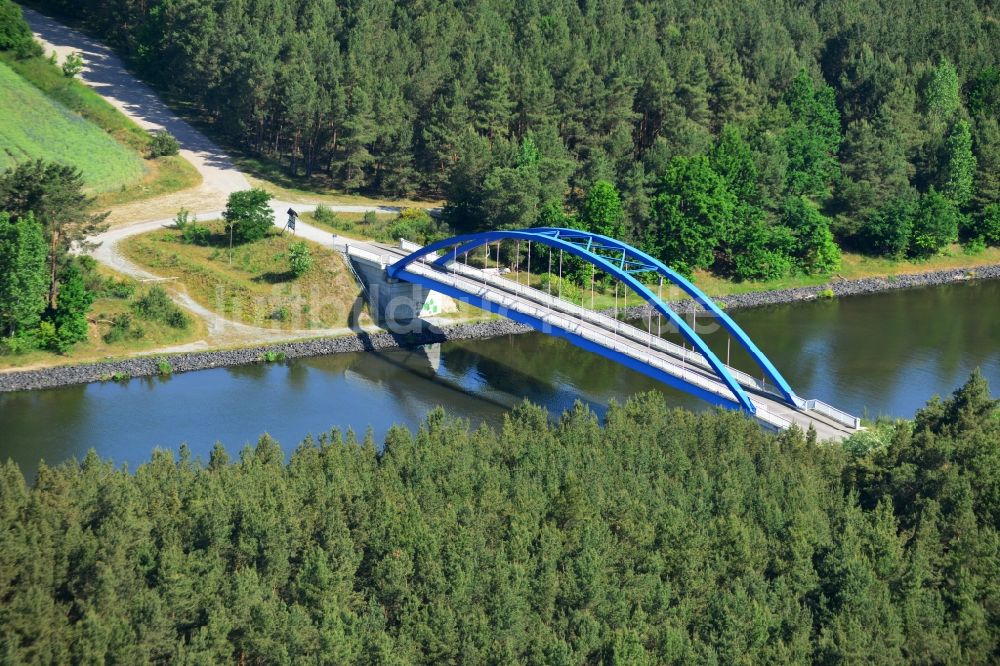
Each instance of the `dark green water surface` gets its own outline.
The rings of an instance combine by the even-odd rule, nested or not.
[[[503,412],[525,398],[544,405],[555,415],[580,400],[602,414],[608,403],[641,391],[661,390],[672,404],[702,409],[698,401],[560,340],[538,334],[449,343],[424,350],[336,355],[281,364],[198,371],[164,379],[154,378],[0,395],[0,460],[11,457],[31,476],[41,459],[51,465],[94,449],[103,457],[134,466],[148,459],[154,446],[174,449],[186,442],[194,454],[205,457],[217,440],[234,453],[266,431],[291,451],[307,433],[318,433],[334,427],[353,428],[361,437],[369,427],[378,441],[393,423],[416,427],[429,409],[439,405],[473,423],[500,424]],[[996,395],[1000,392],[1000,282],[993,281],[919,289],[735,312],[734,316],[802,397],[818,398],[858,415],[911,417],[933,393],[946,394],[962,384],[974,367],[981,367]],[[704,334],[723,359],[728,348],[724,332]],[[733,346],[732,363],[750,370],[746,361]]]

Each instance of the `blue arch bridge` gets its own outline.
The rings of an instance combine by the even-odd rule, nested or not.
[[[556,336],[714,404],[744,412],[771,429],[814,426],[820,439],[842,439],[860,428],[860,419],[822,402],[800,398],[778,370],[731,317],[686,278],[648,254],[614,238],[573,229],[557,228],[531,228],[455,236],[423,247],[401,240],[398,247],[335,237],[334,245],[345,253],[378,317],[390,324],[395,320],[409,320],[418,315],[426,295],[436,292],[528,325],[546,334]],[[662,298],[663,285],[677,287],[693,300],[691,311],[716,325],[699,328],[724,329],[733,343],[743,348],[757,367],[754,375],[732,367],[711,350],[692,323],[672,309]],[[617,314],[594,310],[594,283],[606,276],[615,280],[616,304],[619,285],[623,286],[623,302],[627,310],[629,290],[645,305],[646,328],[640,328],[618,318]],[[573,301],[561,297],[563,268],[573,262],[576,276],[589,276],[591,308],[586,307],[586,290]],[[533,259],[536,267],[550,274],[543,290],[525,284]],[[681,337],[680,345],[658,335],[665,329]],[[501,244],[507,244],[508,266],[501,266]],[[469,266],[470,256],[480,267]]]

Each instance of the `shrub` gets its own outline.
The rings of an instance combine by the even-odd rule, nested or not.
[[[272,312],[269,316],[270,319],[283,322],[290,320],[290,312],[287,307],[281,306]]]
[[[159,375],[163,376],[167,376],[171,375],[173,370],[171,365],[167,359],[160,357],[162,358],[157,359],[157,367]]]
[[[22,58],[42,54],[42,48],[35,42],[30,28],[24,18],[19,6],[8,0],[0,0],[0,51],[14,51],[17,57]]]
[[[555,297],[560,297],[564,300],[572,302],[579,302],[581,297],[581,291],[580,287],[569,279],[565,277],[561,279],[555,274],[543,274],[538,289],[542,291],[548,292],[551,284],[551,294]]]
[[[304,275],[312,267],[313,263],[309,248],[305,242],[300,241],[290,245],[288,254],[290,267],[293,274],[297,277]]]
[[[386,233],[387,239],[393,241],[402,238],[425,245],[449,236],[447,226],[433,218],[424,210],[410,208],[401,212],[388,228]]]
[[[272,196],[263,190],[255,188],[250,190],[234,192],[230,195],[223,216],[226,222],[226,233],[232,234],[234,240],[241,243],[252,242],[263,238],[274,223],[273,211],[268,204]]]
[[[729,258],[730,265],[718,266],[721,262],[717,258],[717,266],[723,274],[728,274],[739,281],[761,281],[778,279],[792,273],[793,261],[790,255],[796,244],[796,239],[789,228],[779,224],[769,225],[753,210],[747,209],[743,221],[735,229]]]
[[[24,331],[8,337],[0,338],[0,355],[16,355],[37,348],[39,344],[37,331]]]
[[[806,274],[813,275],[829,273],[839,268],[841,259],[840,251],[829,229],[829,221],[808,201],[801,197],[791,197],[786,201],[782,212],[784,225],[790,229],[795,239],[795,243],[792,252],[800,269]]]
[[[957,240],[961,214],[953,203],[932,187],[921,199],[914,218],[909,250],[911,255],[918,258],[925,258],[937,253],[948,244]]]
[[[122,299],[131,299],[135,294],[138,286],[136,282],[130,279],[116,280],[109,278],[106,284],[106,288],[102,295],[109,295],[112,297]]]
[[[183,311],[176,307],[172,311],[168,313],[165,319],[165,323],[169,326],[173,328],[182,330],[187,328],[190,322],[188,316]]]
[[[150,158],[154,158],[177,155],[181,146],[174,136],[165,130],[158,130],[150,132],[150,142],[148,148]]]
[[[211,233],[207,227],[194,223],[182,234],[182,238],[185,243],[203,246],[209,245]]]
[[[210,239],[210,230],[206,227],[198,224],[195,216],[190,213],[187,209],[181,208],[175,217],[173,227],[177,229],[181,232],[181,241],[186,244],[192,244],[204,246],[208,246]]]
[[[995,246],[1000,246],[1000,203],[994,203],[986,206],[981,213],[970,226],[970,234],[981,239],[984,245]]]
[[[377,225],[378,220],[376,212],[370,210],[365,212],[363,216],[363,220],[364,224],[369,226],[373,226]]]
[[[90,256],[82,255],[74,258],[73,262],[79,271],[83,279],[85,288],[99,298],[108,298],[129,299],[133,297],[139,284],[133,279],[125,278],[118,280],[113,277],[101,275],[98,271],[96,261]]]
[[[111,328],[102,337],[105,343],[111,344],[126,339],[139,339],[143,337],[145,333],[144,329],[140,326],[134,326],[132,315],[128,313],[118,313],[112,317],[111,324]]]
[[[139,298],[132,304],[132,308],[140,318],[152,321],[158,321],[177,329],[186,329],[190,322],[189,317],[177,306],[172,302],[162,286],[153,286],[147,294]]]
[[[985,241],[980,235],[967,240],[964,245],[963,250],[966,255],[971,256],[978,255],[985,251],[987,246]]]
[[[148,293],[136,300],[133,304],[133,308],[140,317],[151,320],[161,320],[165,318],[170,308],[174,307],[165,290],[159,286],[155,286],[150,289]]]
[[[38,343],[41,348],[53,350],[59,348],[59,338],[57,334],[55,324],[49,321],[40,322],[36,338]]]
[[[864,250],[875,254],[899,259],[904,257],[908,251],[916,208],[916,201],[911,197],[902,197],[889,201],[876,210],[865,223],[859,235]]]
[[[73,52],[67,56],[62,65],[62,73],[68,78],[73,78],[79,74],[84,68],[84,61],[80,52]]]
[[[335,212],[334,212],[328,207],[324,205],[318,205],[313,214],[316,221],[331,226],[336,226],[338,218]]]
[[[864,457],[877,450],[881,450],[886,447],[886,443],[883,439],[880,432],[870,429],[857,432],[852,435],[842,443],[842,448],[856,458]]]

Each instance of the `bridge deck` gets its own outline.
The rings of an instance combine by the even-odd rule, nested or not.
[[[732,392],[717,376],[700,354],[609,316],[566,301],[542,291],[518,283],[491,272],[453,262],[444,270],[428,262],[416,261],[404,269],[415,276],[475,297],[511,311],[527,316],[618,353],[728,401],[732,401]],[[771,387],[763,381],[735,368],[727,367],[736,381],[746,389],[757,411],[756,418],[774,429],[786,429],[794,423],[806,430],[812,424],[819,438],[841,440],[857,430],[842,421],[852,417],[827,406],[841,421],[824,414],[790,405]],[[386,265],[408,255],[408,251],[379,244],[373,244],[344,239],[353,249],[377,257]]]

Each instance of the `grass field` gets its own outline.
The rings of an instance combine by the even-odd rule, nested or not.
[[[340,235],[361,240],[373,240],[388,241],[388,228],[397,218],[398,214],[376,214],[374,223],[370,224],[365,221],[365,213],[336,213],[331,217],[318,218],[313,212],[302,213],[301,217],[306,223],[335,232]]]
[[[844,252],[841,268],[831,276],[813,276],[797,275],[767,282],[748,282],[736,283],[700,270],[695,274],[695,283],[710,296],[721,296],[742,293],[824,285],[840,280],[853,280],[874,277],[887,277],[952,269],[973,269],[978,266],[995,265],[1000,264],[1000,247],[988,248],[977,255],[967,255],[957,243],[947,248],[943,253],[921,261],[909,261],[867,256]]]
[[[145,176],[146,170],[143,160],[136,152],[116,141],[97,126],[50,99],[4,64],[0,62],[0,170],[4,170],[21,161],[38,158],[70,164],[80,169],[87,185],[95,191],[107,191],[137,182]]]
[[[190,163],[178,154],[173,156],[164,156],[150,160],[146,160],[147,172],[144,178],[116,189],[97,194],[94,206],[100,209],[126,204],[180,191],[197,186],[201,183],[202,177]]]
[[[121,143],[130,147],[139,152],[144,151],[149,142],[149,136],[145,131],[121,113],[95,91],[76,79],[64,76],[59,68],[43,57],[17,59],[11,52],[2,52],[0,59],[24,79],[50,98],[95,124]]]
[[[77,80],[65,77],[58,68],[44,58],[15,59],[9,52],[0,52],[0,66],[6,65],[63,111],[68,109],[73,120],[79,122],[81,118],[100,129],[142,162],[150,141],[149,134],[121,113],[92,89]],[[119,205],[191,188],[201,183],[201,176],[193,166],[180,156],[168,156],[144,161],[145,171],[129,181],[112,183],[106,188],[92,186],[99,195],[96,205],[102,207]],[[0,116],[0,128],[8,125],[19,129],[39,127],[39,116],[32,114],[29,125],[17,124],[14,117]],[[4,169],[4,160],[9,157],[0,145],[0,170]],[[0,87],[7,96],[7,87]],[[47,157],[43,153],[32,157]],[[0,142],[4,141],[0,129]],[[0,107],[5,105],[0,99]]]
[[[128,238],[119,245],[122,252],[132,260],[162,277],[175,277],[191,297],[206,307],[230,319],[258,326],[281,329],[330,328],[348,326],[351,309],[359,297],[359,290],[341,256],[333,250],[314,244],[308,244],[315,263],[305,275],[295,278],[289,270],[288,249],[296,238],[273,231],[261,241],[233,247],[231,264],[227,237],[222,222],[211,222],[206,224],[211,232],[209,244],[204,246],[183,243],[177,230],[165,229]]]

